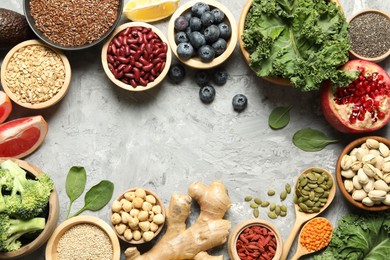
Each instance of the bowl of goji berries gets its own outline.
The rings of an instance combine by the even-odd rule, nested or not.
[[[283,249],[283,242],[280,234],[276,228],[273,225],[266,221],[261,219],[251,219],[238,224],[232,231],[229,237],[228,244],[228,251],[229,255],[232,260],[257,259],[280,259]]]
[[[130,22],[121,25],[116,29],[108,40],[104,45],[102,49],[101,58],[104,71],[111,81],[117,86],[130,91],[143,91],[157,86],[165,77],[168,73],[172,58],[171,50],[168,45],[168,41],[162,32],[154,26],[143,22]]]

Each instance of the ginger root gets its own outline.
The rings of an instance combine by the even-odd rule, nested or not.
[[[141,255],[139,251],[134,247],[130,247],[125,250],[126,260],[177,260],[181,259],[208,260],[223,260],[223,256],[210,256],[206,251],[216,246],[218,246],[226,242],[231,225],[230,221],[222,219],[231,204],[226,188],[220,181],[213,181],[208,187],[199,182],[191,184],[188,191],[189,196],[181,194],[176,194],[172,196],[166,215],[166,219],[167,229],[164,235],[151,250]],[[186,229],[186,220],[190,213],[191,203],[192,199],[196,200],[200,207],[200,213],[198,218],[192,226]]]

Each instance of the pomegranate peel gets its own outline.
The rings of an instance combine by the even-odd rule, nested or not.
[[[359,71],[358,77],[351,83],[347,86],[343,87],[334,87],[329,82],[325,82],[320,89],[321,105],[326,120],[337,130],[344,133],[351,133],[355,134],[372,132],[378,130],[387,124],[390,119],[390,77],[385,70],[375,63],[363,60],[351,60],[341,67],[340,69],[344,71]]]
[[[33,152],[41,145],[43,141],[46,136],[48,130],[48,126],[46,122],[43,117],[39,115],[40,116],[34,116],[21,118],[6,122],[0,125],[0,157],[5,157],[22,158],[27,156]]]

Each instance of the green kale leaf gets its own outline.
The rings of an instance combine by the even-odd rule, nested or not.
[[[250,55],[250,67],[261,77],[281,77],[290,80],[293,86],[303,91],[318,90],[323,80],[330,80],[334,85],[344,86],[352,81],[357,75],[337,70],[338,67],[348,61],[348,51],[350,47],[350,39],[348,33],[348,25],[343,13],[335,3],[329,3],[323,0],[254,0],[247,15],[242,36],[244,47]]]
[[[390,211],[385,212],[375,213],[367,213],[358,215],[350,214],[345,216],[338,221],[338,226],[333,232],[331,240],[326,250],[320,255],[314,256],[314,260],[325,260],[329,259],[350,260],[366,259],[369,260],[386,259],[390,254]]]

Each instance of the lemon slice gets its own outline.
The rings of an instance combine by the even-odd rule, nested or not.
[[[130,0],[126,5],[124,9],[123,14],[125,16],[129,19],[133,21],[147,22],[151,22],[161,20],[173,14],[177,8],[180,0]]]

